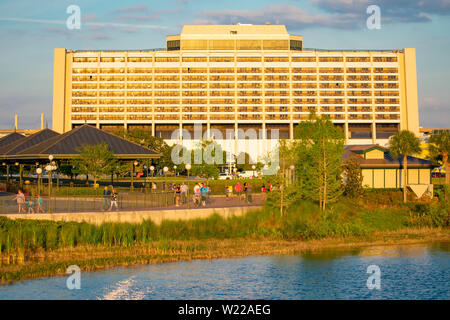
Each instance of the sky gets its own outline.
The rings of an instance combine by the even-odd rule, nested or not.
[[[0,128],[14,128],[14,113],[19,115],[19,128],[40,128],[40,115],[43,111],[51,128],[53,75],[53,58],[54,48],[82,49],[141,49],[164,48],[166,35],[179,34],[184,24],[233,24],[240,23],[263,24],[285,24],[289,33],[303,36],[304,48],[337,49],[389,49],[416,48],[420,125],[424,127],[450,127],[450,35],[450,0],[265,0],[228,0],[224,1],[202,0],[166,0],[162,1],[126,0],[33,0],[0,0]],[[370,15],[366,12],[368,5],[378,5],[381,13],[381,29],[367,29],[366,21]],[[79,6],[81,13],[81,29],[67,29],[66,22],[70,15],[66,9],[71,5]]]

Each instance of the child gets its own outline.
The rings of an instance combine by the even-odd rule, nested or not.
[[[27,201],[28,211],[27,213],[30,214],[34,214],[35,212],[33,207],[34,203],[33,199],[31,198]]]
[[[44,212],[42,205],[43,201],[42,197],[38,194],[36,198],[36,213],[39,213],[41,211],[43,214]]]

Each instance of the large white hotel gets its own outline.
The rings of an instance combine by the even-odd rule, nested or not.
[[[308,117],[312,109],[318,114],[328,114],[335,125],[344,130],[348,144],[386,144],[389,136],[404,128],[419,134],[415,48],[393,50],[328,50],[303,48],[303,37],[288,34],[284,25],[239,25],[185,25],[180,35],[167,36],[166,49],[130,51],[110,50],[75,50],[60,48],[55,49],[54,67],[53,130],[60,132],[66,132],[77,126],[86,123],[105,129],[141,127],[171,143],[181,142],[192,147],[194,124],[201,124],[204,137],[215,138],[221,144],[218,133],[233,132],[235,136],[224,147],[235,154],[246,150],[254,158],[264,155],[275,136],[271,134],[271,129],[278,129],[280,138],[292,138],[296,124]],[[268,133],[248,140],[238,129],[248,132],[267,129]],[[172,135],[176,129],[184,129],[185,134]]]

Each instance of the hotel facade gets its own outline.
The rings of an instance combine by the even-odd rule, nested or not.
[[[344,130],[347,144],[375,144],[386,145],[389,137],[399,130],[407,129],[419,135],[416,64],[415,49],[410,48],[395,50],[328,50],[303,48],[303,37],[288,34],[284,25],[239,25],[202,25],[184,26],[180,35],[167,36],[166,49],[118,51],[109,50],[93,51],[56,48],[54,60],[53,130],[62,133],[86,123],[105,130],[139,127],[149,130],[154,136],[162,137],[169,143],[182,143],[189,148],[195,144],[194,125],[200,126],[203,138],[213,138],[227,150],[237,155],[241,151],[247,151],[254,160],[266,154],[277,138],[292,139],[296,124],[308,118],[310,111],[330,116],[333,123]],[[273,129],[278,129],[278,136],[271,133]],[[257,136],[249,134],[256,131]]]

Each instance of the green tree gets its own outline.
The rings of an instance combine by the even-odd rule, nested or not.
[[[344,170],[345,182],[344,192],[347,196],[354,197],[358,197],[364,193],[364,189],[362,185],[363,178],[361,169],[360,164],[356,156],[348,159],[344,166]]]
[[[173,163],[171,159],[171,153],[173,146],[169,146],[164,140],[163,138],[152,136],[150,131],[139,128],[132,128],[127,130],[123,129],[119,129],[113,132],[116,135],[150,149],[161,154],[161,158],[152,160],[152,164],[154,165],[156,169],[161,169],[166,166],[169,168],[173,168]]]
[[[450,131],[440,131],[440,132],[431,136],[429,140],[429,144],[430,158],[435,161],[441,160],[445,170],[446,175],[445,182],[446,184],[450,184],[450,165],[449,161],[450,147]]]
[[[79,174],[83,174],[90,175],[94,178],[94,185],[96,184],[98,179],[103,176],[114,172],[117,165],[117,160],[113,152],[109,150],[108,145],[105,143],[101,144],[95,145],[84,145],[77,150],[80,154],[78,158],[73,159],[72,164],[75,168],[74,171]]]
[[[296,169],[297,176],[301,181],[305,197],[319,202],[320,208],[324,211],[329,203],[333,203],[342,195],[343,191],[341,178],[342,170],[342,162],[341,158],[344,151],[344,134],[342,130],[334,126],[329,117],[320,117],[312,113],[309,120],[300,122],[295,131],[297,160]]]
[[[406,130],[401,130],[394,135],[391,139],[389,149],[389,153],[395,158],[403,157],[403,180],[402,184],[403,188],[403,194],[404,202],[408,201],[407,200],[407,163],[407,157],[413,154],[420,153],[421,151],[419,139],[415,136],[413,132]]]

